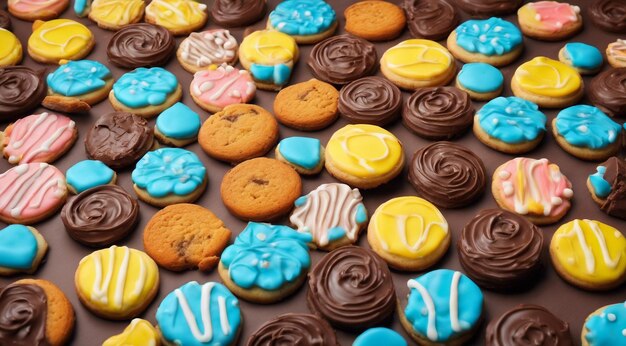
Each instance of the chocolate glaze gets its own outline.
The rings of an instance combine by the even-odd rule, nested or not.
[[[457,5],[464,11],[471,16],[479,17],[498,16],[514,13],[521,5],[523,1],[521,0],[456,0]]]
[[[11,30],[12,26],[10,15],[5,11],[0,9],[0,28]]]
[[[160,26],[147,23],[138,23],[125,26],[114,34],[109,41],[107,48],[107,54],[110,62],[120,67],[131,69],[139,67],[147,67],[162,66],[167,63],[174,53],[176,48],[175,42],[172,34],[166,29]]]
[[[466,92],[454,87],[433,87],[429,88],[420,88],[407,99],[404,105],[402,115],[404,126],[418,135],[427,139],[436,140],[451,139],[459,136],[465,133],[472,125],[475,111],[469,96]]]
[[[341,88],[338,107],[340,114],[353,123],[362,123],[383,126],[391,122],[397,118],[401,106],[402,96],[400,89],[388,80],[380,77],[373,76],[358,79],[346,85]]]
[[[116,169],[124,168],[134,164],[149,150],[152,148],[154,139],[152,131],[144,118],[130,113],[120,112],[114,112],[102,116],[97,120],[89,131],[85,140],[85,147],[88,157],[101,161],[111,168]]]
[[[604,30],[617,33],[626,33],[626,1],[622,0],[596,0],[591,6],[588,13],[589,13],[592,21],[595,25]]]
[[[250,337],[247,341],[247,346],[293,345],[296,346],[339,346],[334,331],[328,323],[315,315],[300,313],[288,313],[279,316],[265,323],[255,332]]]
[[[626,117],[626,68],[611,68],[597,75],[591,82],[588,92],[588,98],[593,104],[612,116],[617,116]]]
[[[0,344],[10,346],[45,346],[49,344],[46,338],[47,302],[46,294],[42,288],[33,284],[12,284],[3,288],[0,292]]]
[[[319,79],[329,83],[341,85],[345,84],[362,77],[372,74],[376,68],[377,54],[374,45],[366,40],[345,34],[331,37],[320,42],[313,47],[308,60],[308,64],[314,76]]]
[[[20,116],[25,115],[39,106],[47,94],[47,85],[43,76],[45,71],[43,69],[37,72],[28,67],[22,66],[14,66],[10,67],[0,68],[0,121],[7,121],[15,119]]]
[[[139,203],[121,187],[113,185],[104,185],[89,189],[68,200],[61,212],[61,218],[69,235],[78,242],[89,246],[102,247],[112,245],[127,235],[135,227],[139,214]]]
[[[407,23],[410,33],[415,37],[433,40],[440,40],[448,36],[452,30],[456,28],[460,21],[457,11],[453,5],[447,0],[405,0],[403,4],[407,19]]]
[[[262,19],[266,12],[266,0],[215,0],[210,12],[212,20],[219,25],[225,27],[241,27],[252,24]]]
[[[517,346],[534,345],[557,346],[567,346],[574,345],[570,332],[568,323],[563,321],[541,306],[526,304],[522,304],[506,312],[497,319],[492,321],[487,327],[486,342],[486,346]]]
[[[602,204],[600,205],[602,210],[609,215],[617,217],[622,219],[626,219],[626,162],[622,159],[616,157],[612,157],[600,165],[605,167],[606,171],[603,178],[611,185],[611,193],[604,199]]]
[[[310,310],[328,320],[335,327],[353,331],[360,331],[379,324],[389,318],[394,310],[396,302],[394,287],[390,272],[385,262],[371,250],[355,246],[346,246],[335,250],[325,255],[309,274],[309,290],[307,294],[307,302]]]
[[[465,206],[478,199],[485,190],[487,173],[482,160],[470,150],[457,144],[443,141],[434,143],[417,150],[414,155],[409,168],[409,181],[421,196],[439,207],[454,208]]]

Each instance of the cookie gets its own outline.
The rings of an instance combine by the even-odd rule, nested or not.
[[[622,68],[626,67],[626,40],[618,39],[616,41],[609,44],[606,49],[606,56],[609,63],[612,67],[617,68]]]
[[[371,41],[386,41],[391,40],[399,36],[402,32],[406,24],[406,19],[404,11],[398,6],[390,2],[366,0],[355,3],[349,6],[344,12],[345,20],[345,30],[351,34],[365,39]]]
[[[22,0],[8,0],[8,11],[14,16],[22,20],[29,21],[44,20],[48,20],[56,18],[69,6],[69,0],[30,0],[26,1]]]
[[[145,10],[145,21],[149,23],[164,27],[175,35],[179,36],[186,35],[203,27],[207,21],[208,17],[207,10],[207,4],[191,0],[152,0]]]
[[[626,68],[612,68],[602,72],[593,78],[588,89],[587,96],[591,103],[612,117],[622,117],[626,116]]]
[[[523,42],[522,33],[513,23],[496,17],[482,20],[469,20],[464,22],[460,25],[448,36],[447,43],[447,47],[456,58],[466,63],[471,62],[480,62],[489,64],[498,67],[507,65],[513,62],[519,57],[523,50]]]
[[[124,26],[111,37],[107,46],[107,56],[110,62],[119,67],[127,69],[132,69],[140,67],[153,67],[165,65],[172,57],[176,48],[176,44],[173,36],[168,30],[161,26],[144,23],[138,23]]]
[[[77,194],[89,189],[99,186],[106,185],[114,185],[117,180],[117,174],[102,162],[97,160],[84,160],[78,162],[69,168],[66,172],[66,178],[68,189],[70,193]]]
[[[35,71],[30,68],[23,66],[13,66],[9,67],[0,67],[0,121],[7,122],[28,114],[39,106],[47,94],[47,89],[46,82],[44,78],[45,69]]]
[[[274,113],[278,121],[282,124],[300,130],[310,131],[323,129],[331,124],[337,119],[338,113],[338,106],[339,92],[331,85],[316,79],[312,79],[308,81],[292,85],[280,91],[276,96],[274,100]]]
[[[117,31],[128,25],[139,22],[143,17],[145,6],[145,0],[93,0],[89,6],[88,17],[93,21],[102,29]],[[75,4],[79,2],[80,1],[76,1]]]
[[[11,30],[12,28],[12,23],[10,15],[4,9],[0,9],[0,28],[8,30]]]
[[[605,306],[598,309],[589,315],[585,321],[583,326],[581,340],[583,346],[615,345],[623,342],[624,334],[624,319],[626,319],[626,304],[621,302],[619,303]]]
[[[575,219],[559,227],[553,235],[550,245],[550,253],[553,265],[558,274],[566,281],[575,286],[592,291],[613,289],[623,283],[626,279],[626,239],[620,231],[609,225],[593,220],[583,220]]]
[[[186,38],[180,44],[176,54],[179,62],[184,69],[191,73],[195,73],[210,67],[212,65],[219,65],[223,64],[234,65],[238,58],[238,43],[235,37],[231,34],[229,30],[221,29],[214,29],[201,32],[193,32]]]
[[[564,63],[567,64],[576,69],[579,73],[584,75],[597,73],[602,67],[604,59],[601,52],[594,46],[578,42],[569,42],[559,52],[559,60]]]
[[[139,205],[136,199],[129,194],[121,187],[113,185],[102,185],[82,192],[76,196],[69,199],[61,211],[61,219],[69,236],[78,242],[85,245],[99,248],[109,246],[118,242],[129,234],[136,226],[139,216]]]
[[[274,10],[269,15],[267,25],[267,29],[277,30],[293,37],[298,44],[313,44],[318,42],[333,35],[337,27],[336,15],[334,10],[329,4],[322,0],[287,0],[278,4]]]
[[[258,221],[269,221],[288,213],[292,208],[296,200],[301,194],[302,183],[300,177],[292,167],[275,159],[263,158],[256,158],[243,162],[227,172],[224,176],[220,188],[222,201],[227,209],[235,216],[243,220]]]
[[[133,183],[133,188],[140,200],[157,207],[163,207],[178,203],[192,203],[200,197],[206,188],[208,180],[206,169],[195,153],[179,148],[162,148],[146,153],[137,164],[131,175]]]
[[[440,40],[448,36],[453,29],[459,24],[460,18],[458,11],[451,0],[404,0],[402,7],[405,12],[408,29],[412,36],[416,38],[422,38],[432,40]]]
[[[314,175],[319,173],[324,167],[324,148],[321,144],[320,140],[316,138],[306,137],[288,137],[280,141],[275,150],[275,156],[277,160],[288,164],[294,168],[299,174],[308,175]]]
[[[473,100],[480,101],[488,101],[499,96],[502,92],[503,89],[504,77],[501,71],[493,66],[485,63],[468,63],[463,66],[456,79],[456,87],[468,93]]]
[[[5,129],[3,139],[3,155],[12,164],[19,164],[39,162],[51,163],[60,157],[72,147],[78,136],[78,131],[74,121],[65,116],[51,113],[44,112],[40,114],[35,114],[22,118],[11,124]]]
[[[264,155],[274,146],[278,139],[278,125],[274,117],[268,111],[257,105],[236,104],[225,107],[221,112],[216,113],[208,118],[201,127],[198,137],[198,141],[203,150],[210,156],[221,161],[236,163]]]
[[[626,205],[623,203],[626,198],[626,186],[624,182],[626,181],[626,162],[618,157],[611,157],[606,161],[598,165],[596,169],[596,173],[591,174],[587,180],[587,186],[591,195],[593,200],[600,206],[601,210],[609,215],[623,219],[626,219]]]
[[[544,307],[535,305],[525,304],[521,304],[505,312],[496,319],[493,320],[488,324],[485,341],[487,346],[498,346],[519,345],[521,340],[538,343],[557,345],[573,345],[574,343],[570,331],[569,324],[556,316]]]
[[[346,34],[330,37],[316,44],[311,51],[307,63],[313,75],[318,79],[325,82],[337,85],[343,85],[360,78],[375,73],[376,67],[377,53],[373,44],[363,39]]]
[[[295,292],[304,283],[311,261],[307,245],[311,238],[309,234],[301,234],[286,226],[280,226],[261,223],[250,222],[242,232],[238,235],[233,244],[227,247],[222,254],[219,266],[219,273],[224,283],[234,294],[243,299],[253,302],[266,304],[276,302],[285,298]]]
[[[402,104],[402,95],[400,89],[388,80],[377,76],[359,78],[342,87],[340,91],[338,106],[339,114],[352,123],[369,124],[380,126],[384,126],[391,123],[399,117]]]
[[[185,284],[171,292],[163,300],[156,311],[156,320],[164,344],[173,344],[178,343],[191,346],[204,346],[208,344],[217,344],[227,346],[236,344],[242,328],[243,319],[237,298],[222,284],[214,282],[208,282],[202,285],[194,281]]]
[[[156,263],[144,252],[124,246],[120,247],[114,245],[109,248],[98,250],[84,257],[80,262],[75,273],[75,289],[81,303],[91,312],[101,317],[116,320],[123,320],[132,318],[143,312],[155,297],[159,287],[159,272]]]
[[[604,113],[596,107],[585,105],[576,105],[565,109],[559,112],[557,116],[552,122],[552,131],[558,144],[567,152],[581,159],[595,161],[604,160],[616,154],[621,148],[623,139],[622,132],[622,126],[614,121]]]
[[[374,125],[356,124],[358,125],[348,125],[336,131],[329,140],[325,152],[325,166],[329,173],[339,180],[357,188],[368,189],[377,187],[393,179],[402,171],[405,159],[402,144],[393,134],[382,128]]]
[[[266,345],[270,345],[276,342],[281,342],[294,345],[300,343],[304,345],[314,345],[318,344],[322,345],[335,346],[339,345],[337,338],[334,331],[326,321],[315,315],[302,313],[287,313],[278,316],[260,326],[248,339],[246,344],[247,346]]]
[[[4,42],[0,49],[0,68],[3,67],[12,66],[16,65],[22,61],[23,52],[22,49],[22,45],[17,36],[10,31],[4,28],[0,28],[0,41]]]
[[[197,268],[202,271],[210,271],[219,263],[219,256],[228,243],[231,236],[231,232],[218,217],[209,210],[194,204],[173,204],[157,212],[148,222],[143,233],[143,242],[146,253],[152,257],[160,266],[173,271],[180,271]]]
[[[455,0],[455,4],[471,16],[484,18],[485,17],[505,15],[513,13],[520,7],[523,2],[522,0]]]
[[[390,199],[379,206],[373,214],[368,227],[367,239],[370,247],[394,269],[404,271],[418,271],[423,270],[435,264],[446,252],[451,241],[448,223],[439,210],[432,204],[426,200],[415,196],[404,196]]]
[[[48,250],[48,244],[41,234],[34,228],[16,224],[12,224],[0,230],[0,276],[7,276],[22,273],[32,274],[37,270]]]
[[[249,103],[254,97],[256,93],[256,85],[252,77],[248,71],[239,69],[225,64],[219,65],[211,65],[202,70],[196,72],[190,86],[190,94],[195,103],[205,110],[211,113],[216,113],[222,111],[226,106],[243,103]]]
[[[396,296],[391,274],[385,262],[371,250],[355,246],[346,246],[337,249],[325,255],[309,273],[309,289],[307,293],[307,305],[312,312],[328,321],[333,327],[353,332],[363,331],[368,328],[382,324],[390,320],[396,305]]]
[[[55,19],[45,22],[36,20],[33,24],[33,32],[28,40],[28,52],[32,59],[40,63],[57,64],[63,60],[80,60],[90,53],[96,43],[92,33],[87,27],[80,23],[69,19]]]
[[[603,30],[616,33],[626,33],[626,4],[620,0],[596,0],[591,5],[588,12],[593,24]]]
[[[557,222],[566,214],[570,207],[573,196],[572,184],[566,176],[562,174],[558,166],[549,162],[546,158],[540,160],[518,157],[507,162],[500,166],[494,171],[492,183],[492,192],[495,200],[500,208],[524,216],[536,225],[545,225]]]
[[[541,143],[546,131],[547,117],[539,110],[539,106],[532,102],[516,97],[498,97],[485,104],[477,113],[474,119],[473,131],[477,139],[488,147],[507,154],[521,154],[532,150]]]
[[[557,41],[565,39],[577,33],[582,29],[583,23],[580,7],[564,3],[553,1],[539,1],[526,4],[518,10],[518,22],[523,33],[527,36],[538,40]]]
[[[154,136],[159,142],[170,146],[183,147],[196,141],[201,125],[201,120],[199,115],[187,106],[182,103],[178,102],[161,113],[156,120],[154,130]]]
[[[160,336],[158,331],[149,321],[138,318],[134,318],[122,333],[110,337],[103,342],[102,346],[134,345],[160,345]]]
[[[371,328],[360,334],[354,341],[353,346],[370,346],[377,345],[383,343],[389,346],[408,346],[407,341],[399,333],[394,330],[388,328],[382,327],[374,327],[376,328]]]
[[[244,27],[252,24],[262,19],[266,12],[266,0],[243,0],[239,1],[225,0],[215,0],[210,11],[210,15],[213,22],[222,27]]]

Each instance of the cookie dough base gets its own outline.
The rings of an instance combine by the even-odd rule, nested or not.
[[[168,137],[159,131],[155,125],[154,130],[154,135],[156,140],[166,146],[183,147],[188,145],[197,141],[197,136],[192,137],[183,139],[179,139]]]
[[[457,76],[455,85],[458,89],[462,90],[469,94],[471,99],[477,101],[488,101],[493,99],[501,95],[503,90],[503,86],[500,86],[497,90],[489,92],[479,92],[468,89],[461,85]]]
[[[153,206],[160,208],[166,207],[166,206],[179,203],[192,203],[201,197],[207,186],[208,177],[205,175],[204,182],[197,188],[192,193],[185,195],[181,196],[172,194],[159,198],[151,196],[146,190],[139,187],[135,184],[133,184],[133,188],[137,195],[139,199]]]
[[[420,80],[404,77],[396,74],[389,69],[384,55],[380,63],[380,69],[383,75],[397,86],[408,91],[413,91],[423,87],[440,86],[446,85],[455,77],[457,69],[454,63],[451,63],[448,69],[442,74],[438,76],[435,76],[429,79]]]
[[[603,161],[617,154],[620,150],[622,146],[622,134],[620,133],[616,141],[605,148],[601,149],[593,149],[575,146],[568,143],[564,137],[558,133],[556,125],[556,117],[552,122],[552,132],[557,142],[561,148],[570,154],[580,159],[590,161]]]
[[[316,167],[309,169],[297,165],[290,162],[284,158],[281,154],[279,149],[280,143],[275,150],[275,157],[276,159],[289,165],[295,169],[299,174],[304,175],[314,175],[319,174],[324,167],[325,159],[325,148],[321,145],[320,156],[320,161]]]
[[[544,137],[543,131],[537,138],[532,141],[527,141],[514,144],[506,143],[498,139],[492,137],[483,130],[479,123],[478,116],[474,116],[473,132],[478,140],[485,145],[497,151],[509,154],[522,154],[531,151],[540,144]]]
[[[584,96],[584,86],[582,80],[580,87],[577,91],[570,95],[559,97],[545,96],[532,93],[523,89],[517,82],[514,76],[511,81],[511,88],[514,95],[521,98],[528,100],[535,103],[541,107],[548,108],[564,108],[575,104]]]
[[[55,93],[49,88],[48,90],[48,94],[43,101],[42,105],[47,108],[52,110],[67,113],[86,113],[92,108],[90,107],[106,99],[112,88],[114,81],[111,77],[101,89],[88,93],[76,96],[65,96]]]
[[[478,62],[487,63],[496,67],[506,66],[516,61],[523,51],[523,46],[521,43],[518,47],[507,53],[502,55],[495,55],[489,56],[479,53],[473,53],[468,51],[457,45],[457,36],[456,31],[452,31],[447,40],[447,48],[454,57],[465,63]]]
[[[177,87],[173,93],[169,95],[163,104],[156,106],[149,105],[144,107],[136,108],[132,108],[122,104],[115,96],[114,91],[115,90],[111,90],[109,94],[109,99],[113,107],[116,111],[132,113],[146,118],[151,118],[159,114],[179,101],[182,97],[182,89],[179,83]]]
[[[280,91],[282,88],[287,86],[289,82],[289,78],[284,85],[280,85],[265,81],[262,81],[255,79],[251,72],[250,76],[251,75],[258,89],[270,91]],[[245,69],[249,71],[252,64],[252,62],[247,59],[244,55],[239,55],[239,60],[241,64]],[[296,51],[292,60],[286,64],[292,71],[293,76],[293,70],[297,61],[299,57],[299,51],[296,47]]]

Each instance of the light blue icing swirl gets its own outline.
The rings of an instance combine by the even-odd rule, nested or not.
[[[38,244],[36,238],[28,227],[22,225],[14,224],[8,226],[0,231],[0,267],[16,270],[27,270],[31,268],[38,252]]]
[[[140,108],[152,105],[157,106],[163,104],[169,95],[175,91],[178,85],[178,81],[176,76],[162,68],[158,67],[146,68],[141,67],[125,74],[117,81],[113,84],[113,91],[116,99],[125,106],[132,108]]]
[[[99,62],[90,60],[80,60],[76,61],[70,61],[65,64],[60,66],[53,72],[47,76],[47,81],[48,85],[53,92],[69,97],[81,95],[96,91],[102,88],[106,85],[106,80],[112,77],[110,70],[104,65]]]
[[[499,97],[492,100],[486,104],[479,110],[477,114],[480,127],[490,136],[508,144],[516,144],[536,140],[540,134],[546,131],[546,116],[540,111],[537,105],[529,101],[516,97]]]
[[[601,52],[595,47],[587,44],[576,42],[572,42],[565,45],[564,53],[566,58],[568,58],[571,62],[572,66],[579,68],[595,70],[601,66],[603,62],[603,57]]]
[[[278,148],[280,153],[284,159],[293,164],[307,169],[313,169],[319,165],[321,161],[321,144],[319,139],[307,137],[289,137],[280,141]]]
[[[508,54],[522,44],[522,33],[514,24],[500,18],[493,17],[485,20],[469,20],[461,24],[456,30],[456,42],[458,46],[471,53],[479,53],[488,56]]]
[[[176,139],[186,139],[195,137],[198,133],[201,125],[201,121],[199,115],[187,106],[179,102],[164,111],[157,117],[156,126],[158,128],[159,132],[168,137]]]
[[[289,35],[315,35],[320,33],[329,29],[336,19],[336,14],[332,7],[324,1],[320,0],[286,0],[281,3],[270,13],[269,18],[273,28]]]
[[[474,92],[483,93],[495,92],[502,87],[504,80],[503,76],[499,69],[489,64],[483,63],[469,63],[464,65],[458,75],[458,80],[461,86],[464,88]]]
[[[584,326],[587,332],[584,338],[590,346],[605,346],[626,345],[626,302],[610,305],[601,310],[600,313],[592,316],[587,320]]]
[[[612,189],[612,187],[610,183],[603,178],[606,172],[606,167],[602,166],[598,166],[595,173],[589,176],[589,180],[592,187],[594,191],[593,191],[596,196],[600,198],[604,198],[608,197]]]
[[[574,146],[595,149],[601,149],[606,147],[615,142],[620,135],[622,127],[599,109],[595,107],[587,105],[576,105],[563,110],[556,116],[556,128],[559,135],[563,136],[568,143]]]
[[[66,182],[78,193],[82,192],[88,189],[99,186],[109,184],[113,179],[115,172],[101,161],[95,160],[84,160],[77,163],[68,169],[66,173]]]

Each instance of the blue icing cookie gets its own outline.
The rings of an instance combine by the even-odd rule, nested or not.
[[[358,336],[355,340],[352,346],[407,346],[407,342],[400,334],[393,330],[387,328],[381,327],[373,328],[367,330]]]
[[[146,68],[141,67],[125,74],[113,84],[113,91],[116,99],[125,106],[132,108],[139,108],[149,106],[157,106],[163,104],[169,95],[173,93],[178,87],[178,81],[176,76],[162,68],[158,67]]]
[[[75,164],[66,171],[66,180],[69,186],[70,186],[78,193],[82,192],[88,189],[99,186],[109,184],[113,179],[115,172],[110,168],[100,161],[96,160],[84,160]]]
[[[281,140],[278,147],[280,153],[284,159],[293,164],[307,169],[313,169],[319,165],[321,161],[321,144],[319,139],[307,137],[291,137]]]
[[[199,115],[187,106],[182,103],[178,102],[161,113],[156,120],[156,127],[158,128],[159,132],[168,137],[176,139],[186,139],[196,137],[199,131],[201,125],[201,121]]]
[[[606,167],[602,166],[598,166],[595,173],[589,176],[589,181],[594,191],[593,191],[596,196],[600,198],[604,198],[608,197],[612,189],[612,187],[610,183],[603,178],[606,172]]]
[[[282,64],[275,65],[271,66],[252,63],[250,67],[250,72],[255,79],[265,82],[272,83],[278,85],[282,85],[286,84],[290,77],[291,73],[291,69],[288,65]]]
[[[202,185],[207,178],[206,173],[206,169],[195,153],[179,148],[162,148],[146,153],[144,156],[137,164],[131,175],[133,181],[138,187],[147,191],[150,196],[157,198],[164,197],[171,194],[182,196],[190,194]]]
[[[13,270],[28,270],[32,268],[34,260],[36,259],[39,247],[36,237],[28,227],[22,225],[14,224],[8,226],[0,231],[0,267],[7,268]]]
[[[409,280],[407,284],[410,289],[407,306],[404,311],[406,318],[416,332],[434,342],[445,342],[471,330],[480,320],[483,308],[483,296],[479,287],[469,278],[457,271],[445,269],[440,269],[425,274],[416,279]]]
[[[200,285],[196,280],[185,284],[167,295],[160,304],[156,313],[156,319],[161,333],[165,340],[173,344],[189,346],[230,345],[235,341],[242,322],[241,313],[238,300],[226,287],[219,283],[211,282]]]
[[[266,290],[276,290],[288,283],[292,282],[305,273],[311,263],[307,243],[312,240],[310,234],[302,234],[287,226],[250,222],[242,232],[238,235],[233,244],[227,247],[222,254],[221,262],[228,270],[231,280],[237,285],[245,289],[256,287]]]
[[[587,44],[575,42],[565,44],[564,54],[566,58],[570,60],[573,67],[584,69],[594,70],[600,67],[603,62],[603,57],[601,52],[595,47]]]
[[[80,17],[86,16],[88,13],[89,6],[91,1],[89,0],[75,0],[73,8],[74,8],[74,12]]]
[[[584,325],[584,338],[590,346],[607,346],[626,345],[626,303],[620,303],[609,305],[601,309],[599,314],[594,314],[588,318]]]
[[[485,20],[469,20],[461,24],[456,30],[456,42],[458,46],[471,53],[479,53],[487,56],[502,55],[509,53],[514,50],[522,44],[522,33],[514,24],[500,18],[493,17]]]
[[[503,86],[504,78],[500,70],[490,64],[482,63],[468,63],[463,66],[458,76],[458,81],[462,87],[471,91],[481,93],[485,93],[494,92],[498,90]]]
[[[480,126],[488,135],[501,141],[510,144],[516,144],[535,140],[546,131],[546,116],[540,111],[537,105],[529,101],[516,97],[498,97],[485,104],[477,113]]]
[[[556,130],[568,143],[574,146],[595,149],[602,149],[614,143],[619,137],[622,127],[608,116],[596,107],[585,105],[576,105],[563,110],[556,116]]]
[[[318,34],[327,30],[336,22],[336,14],[332,7],[324,1],[320,0],[287,0],[282,2],[270,13],[269,18],[271,24],[273,28],[289,35],[298,35],[305,36]]]
[[[76,61],[70,61],[65,64],[60,66],[53,72],[47,76],[47,81],[48,85],[53,92],[67,97],[77,96],[93,92],[103,88],[106,84],[106,80],[112,77],[110,70],[105,66],[99,62],[90,60],[80,60]]]

